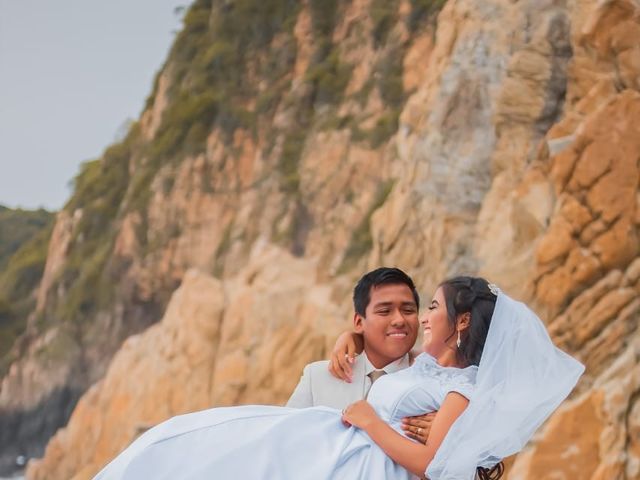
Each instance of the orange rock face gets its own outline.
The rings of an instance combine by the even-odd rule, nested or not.
[[[551,159],[551,171],[559,202],[558,212],[553,216],[548,230],[539,243],[536,254],[540,273],[537,282],[538,297],[553,308],[562,309],[572,297],[610,270],[623,269],[638,255],[639,244],[636,225],[637,206],[636,201],[639,177],[638,164],[633,152],[640,151],[640,129],[636,121],[640,116],[640,93],[627,89],[585,121],[573,144],[557,158]]]

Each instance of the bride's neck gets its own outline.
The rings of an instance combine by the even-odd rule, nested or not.
[[[440,366],[447,367],[453,367],[462,368],[465,366],[461,365],[457,358],[456,351],[452,349],[447,349],[436,357],[436,361]]]

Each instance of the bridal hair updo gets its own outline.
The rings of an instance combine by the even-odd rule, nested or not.
[[[480,360],[489,328],[497,297],[489,288],[489,284],[485,279],[478,277],[461,276],[444,281],[440,286],[443,290],[449,322],[452,328],[452,338],[456,333],[456,320],[458,316],[466,313],[470,313],[470,326],[461,333],[461,345],[457,352],[458,360],[464,365],[479,365]]]
[[[479,365],[497,299],[497,295],[490,289],[489,284],[485,279],[478,277],[460,276],[445,281],[439,285],[443,290],[447,311],[448,320],[453,330],[452,337],[456,334],[455,326],[458,316],[466,313],[470,314],[470,326],[462,332],[460,347],[457,351],[458,359],[463,365]],[[477,467],[476,480],[497,480],[504,474],[504,464],[500,462],[491,468]]]

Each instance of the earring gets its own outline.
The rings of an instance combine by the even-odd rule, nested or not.
[[[458,350],[461,346],[461,340],[460,331],[458,331],[457,339],[456,343]]]

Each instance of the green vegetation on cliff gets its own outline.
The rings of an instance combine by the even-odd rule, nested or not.
[[[12,255],[27,241],[31,238],[38,232],[49,225],[53,219],[53,214],[43,209],[33,211],[18,209],[10,209],[0,205],[0,270],[4,268]]]
[[[149,187],[155,174],[162,165],[177,162],[186,155],[194,155],[205,151],[207,136],[217,127],[222,134],[223,140],[230,144],[235,129],[241,128],[256,133],[259,114],[270,115],[289,85],[288,79],[296,54],[292,31],[301,4],[295,0],[238,0],[231,2],[196,0],[184,16],[184,26],[172,48],[165,66],[165,73],[170,76],[169,103],[163,114],[161,124],[155,137],[145,148],[148,159],[143,172],[139,172],[132,198],[142,212],[147,204]],[[279,38],[277,45],[273,45],[276,34]]]
[[[172,48],[167,64],[171,79],[169,91],[170,102],[163,116],[161,125],[155,138],[148,148],[152,160],[160,162],[178,158],[185,153],[197,153],[204,151],[206,137],[214,127],[219,127],[230,138],[236,128],[253,128],[255,121],[255,111],[247,105],[247,99],[257,94],[257,87],[246,68],[262,52],[267,51],[275,35],[291,33],[299,6],[298,2],[291,0],[239,0],[232,2],[213,2],[209,0],[197,0],[185,15],[184,26]],[[276,80],[288,72],[295,58],[295,44],[286,41],[275,53],[275,58],[260,59],[256,76]]]
[[[115,226],[130,183],[130,162],[135,153],[139,139],[140,130],[138,124],[132,124],[127,136],[123,141],[108,148],[100,159],[85,162],[73,182],[74,194],[65,206],[65,210],[74,215],[74,223],[68,257],[56,281],[61,291],[65,292],[62,302],[54,300],[55,308],[53,312],[56,318],[77,323],[82,321],[98,310],[106,308],[114,293],[114,283],[117,279],[115,273],[117,259],[111,257],[117,231]]]
[[[5,370],[7,362],[6,356],[16,339],[25,329],[27,316],[35,304],[34,291],[40,281],[46,260],[48,243],[52,230],[54,215],[42,209],[37,211],[13,210],[0,206],[0,375]]]

